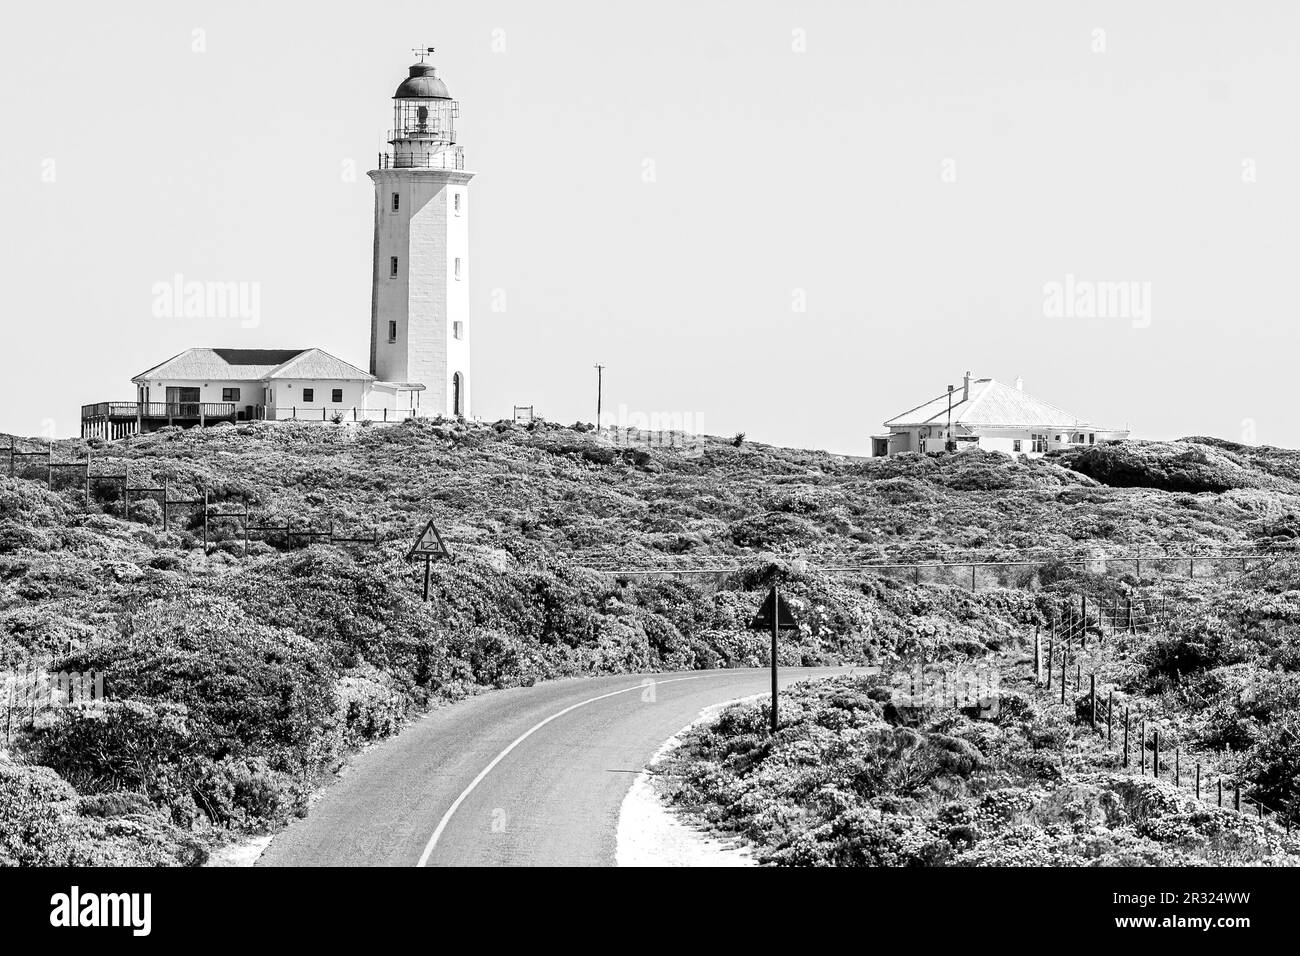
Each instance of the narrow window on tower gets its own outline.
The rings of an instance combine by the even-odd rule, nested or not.
[[[461,213],[461,193],[455,193],[453,197],[454,212],[458,217]]]
[[[388,324],[388,341],[391,343],[395,343],[397,339],[397,322],[394,320],[390,320]]]
[[[457,257],[454,260],[454,275],[455,279],[460,280],[461,278],[461,258]]]
[[[400,194],[395,192],[392,195],[392,211],[399,211],[400,207]]]
[[[453,321],[453,335],[455,339],[459,340],[463,339],[463,323],[460,321]]]
[[[398,257],[394,256],[390,258],[390,277],[397,277],[398,273]]]

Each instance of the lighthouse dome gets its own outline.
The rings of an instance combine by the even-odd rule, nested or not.
[[[400,99],[426,98],[431,99],[452,99],[444,82],[436,76],[433,65],[426,63],[418,63],[409,66],[409,76],[399,85],[393,98]]]

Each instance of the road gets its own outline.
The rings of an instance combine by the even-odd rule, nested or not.
[[[618,811],[637,773],[664,742],[694,720],[705,707],[770,690],[769,672],[763,669],[731,669],[567,680],[491,692],[433,711],[400,734],[358,755],[304,817],[274,839],[257,865],[457,866],[614,865]],[[804,679],[848,672],[848,668],[783,668],[780,674],[782,686]]]

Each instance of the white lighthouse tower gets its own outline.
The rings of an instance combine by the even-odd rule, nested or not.
[[[412,395],[421,416],[470,415],[469,237],[468,185],[474,174],[464,169],[463,148],[456,142],[455,123],[459,106],[426,58],[434,49],[423,50],[394,95],[394,123],[388,139],[392,151],[380,155],[379,168],[369,172],[376,189],[370,371],[381,381],[406,386],[424,386]]]

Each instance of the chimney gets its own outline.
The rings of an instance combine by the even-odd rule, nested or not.
[[[1015,388],[1018,390],[1023,391],[1023,378],[1018,376],[1015,381]]]
[[[963,396],[963,401],[969,400],[969,393],[972,374],[969,370],[964,373]]]

